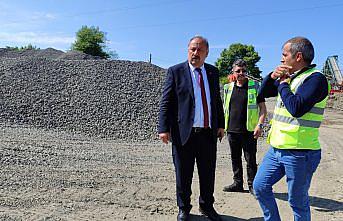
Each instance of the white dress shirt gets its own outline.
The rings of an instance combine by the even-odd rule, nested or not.
[[[194,122],[193,127],[204,127],[204,116],[202,100],[201,94],[201,90],[199,82],[199,73],[195,70],[196,68],[189,63],[190,71],[191,72],[193,88],[195,101],[195,111]],[[209,85],[206,71],[203,64],[200,68],[201,69],[203,78],[206,95],[209,117],[209,125],[211,128],[211,102]]]

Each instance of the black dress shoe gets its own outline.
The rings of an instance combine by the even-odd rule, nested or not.
[[[183,209],[179,209],[179,212],[177,216],[177,221],[187,221],[189,217],[189,211],[187,211]]]
[[[225,186],[223,189],[224,192],[244,192],[244,190],[243,185],[235,182],[235,183],[232,184],[228,186]]]
[[[221,217],[220,216],[215,210],[213,207],[206,209],[205,209],[201,207],[199,207],[199,212],[205,216],[212,221],[222,221]]]

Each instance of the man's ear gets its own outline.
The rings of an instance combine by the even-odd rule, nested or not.
[[[297,52],[296,57],[296,61],[299,62],[304,60],[303,57],[303,56],[302,52]]]

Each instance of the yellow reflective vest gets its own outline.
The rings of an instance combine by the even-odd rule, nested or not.
[[[259,86],[258,82],[252,81],[254,80],[249,80],[248,83],[248,90],[247,111],[247,118],[246,127],[248,131],[254,131],[255,128],[258,123],[259,116],[258,107],[256,100]],[[225,131],[229,130],[228,129],[229,116],[230,108],[230,101],[232,93],[234,86],[234,82],[229,83],[231,84],[225,84],[224,87],[224,104],[225,126]]]
[[[297,118],[292,116],[285,107],[279,93],[277,100],[276,106],[275,106],[273,118],[271,122],[271,128],[268,135],[267,141],[272,146],[279,149],[303,149],[316,150],[320,149],[319,136],[319,128],[321,123],[323,119],[324,110],[327,102],[328,96],[320,102],[315,104],[312,109],[302,116]],[[298,87],[302,84],[307,77],[314,73],[321,72],[313,68],[306,71],[295,78],[291,81],[290,86],[291,91],[294,93],[296,92]],[[328,87],[330,91],[330,86],[328,82]]]

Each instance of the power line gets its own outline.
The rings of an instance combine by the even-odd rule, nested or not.
[[[215,21],[220,20],[226,20],[258,16],[263,16],[293,12],[311,10],[316,9],[329,8],[343,6],[343,3],[337,3],[339,4],[334,4],[318,6],[309,7],[294,9],[289,9],[276,11],[264,12],[260,12],[253,13],[234,16],[228,16],[209,18],[185,20],[181,21],[169,22],[157,24],[128,26],[116,28],[117,30],[124,29],[148,28],[150,28],[163,26],[183,24],[187,23]],[[63,18],[68,18],[77,17],[85,15],[101,14],[106,13],[124,11],[134,10],[149,7],[154,7],[164,5],[169,5],[183,3],[188,2],[193,0],[183,0],[181,1],[168,1],[156,3],[144,4],[130,7],[126,7],[111,9],[99,10],[95,11],[83,12],[75,14],[64,15]],[[27,19],[25,20],[8,22],[7,24],[14,24],[24,22],[41,20],[38,18],[34,19]]]
[[[102,14],[106,13],[110,13],[124,11],[136,10],[138,9],[150,7],[154,7],[164,5],[170,5],[188,2],[192,1],[194,0],[182,0],[178,1],[168,1],[160,2],[156,3],[144,4],[139,5],[130,7],[124,7],[120,8],[108,9],[92,11],[84,12],[73,14],[69,14],[63,15],[63,18],[71,18],[78,17],[86,15]],[[37,21],[41,20],[41,18],[36,18],[32,19],[19,20],[15,21],[10,21],[6,23],[7,25],[10,24],[15,24],[24,22]]]
[[[145,4],[129,7],[118,8],[112,9],[107,9],[95,11],[83,12],[78,14],[68,15],[63,17],[76,17],[80,16],[85,15],[99,14],[116,12],[123,11],[135,10],[138,9],[150,7],[154,7],[164,5],[169,5],[183,3],[188,2],[193,0],[182,0],[178,1],[168,1],[155,3]]]
[[[343,2],[339,4],[325,5],[321,6],[305,7],[307,8],[291,9],[283,10],[267,12],[245,14],[243,15],[231,16],[217,17],[211,18],[195,19],[179,21],[156,24],[146,25],[141,25],[122,27],[116,28],[117,30],[124,29],[146,28],[150,28],[163,26],[174,25],[189,23],[193,23],[213,21],[220,20],[227,20],[241,18],[251,17],[258,16],[262,16],[278,14],[308,10],[318,9],[325,8],[329,8],[343,6]]]

